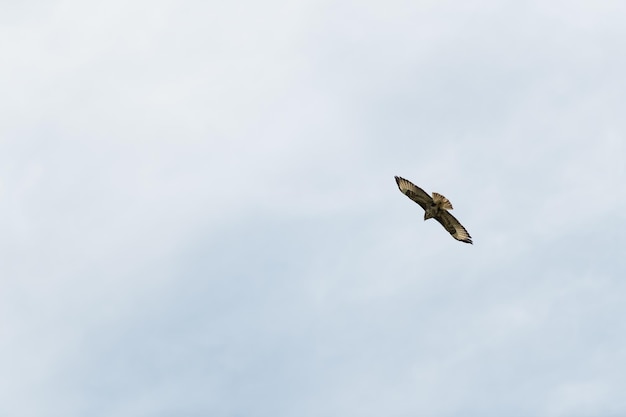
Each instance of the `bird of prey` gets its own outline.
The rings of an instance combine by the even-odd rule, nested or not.
[[[425,210],[424,219],[434,218],[457,240],[467,243],[472,244],[472,239],[468,232],[454,216],[447,211],[454,209],[447,198],[440,194],[433,192],[431,198],[426,192],[409,181],[401,177],[395,176],[396,182],[401,192],[418,204]]]

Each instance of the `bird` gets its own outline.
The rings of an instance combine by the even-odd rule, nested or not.
[[[424,220],[432,218],[438,221],[455,239],[466,243],[473,244],[472,239],[470,235],[462,224],[451,214],[447,211],[453,209],[451,202],[445,197],[439,193],[433,192],[431,198],[424,190],[405,179],[395,175],[396,182],[401,192],[418,204],[425,210]]]

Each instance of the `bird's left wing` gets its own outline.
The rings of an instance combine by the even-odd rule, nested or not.
[[[433,200],[426,192],[409,181],[401,177],[395,176],[395,179],[400,191],[418,204],[425,210],[432,204]]]
[[[435,218],[454,238],[458,240],[466,243],[473,244],[472,239],[468,232],[458,220],[451,214],[445,210],[442,210]]]

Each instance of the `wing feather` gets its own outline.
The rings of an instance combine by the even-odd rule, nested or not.
[[[418,204],[425,210],[432,204],[433,200],[426,192],[409,181],[401,177],[395,176],[396,182],[400,191],[412,200]]]
[[[461,223],[451,214],[443,209],[435,218],[454,238],[458,240],[466,243],[473,244],[472,239],[470,235]]]

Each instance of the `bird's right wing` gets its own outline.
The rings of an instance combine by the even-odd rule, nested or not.
[[[425,210],[432,204],[433,200],[426,192],[409,181],[401,177],[395,176],[396,182],[401,192],[407,196],[412,200],[418,204]]]

